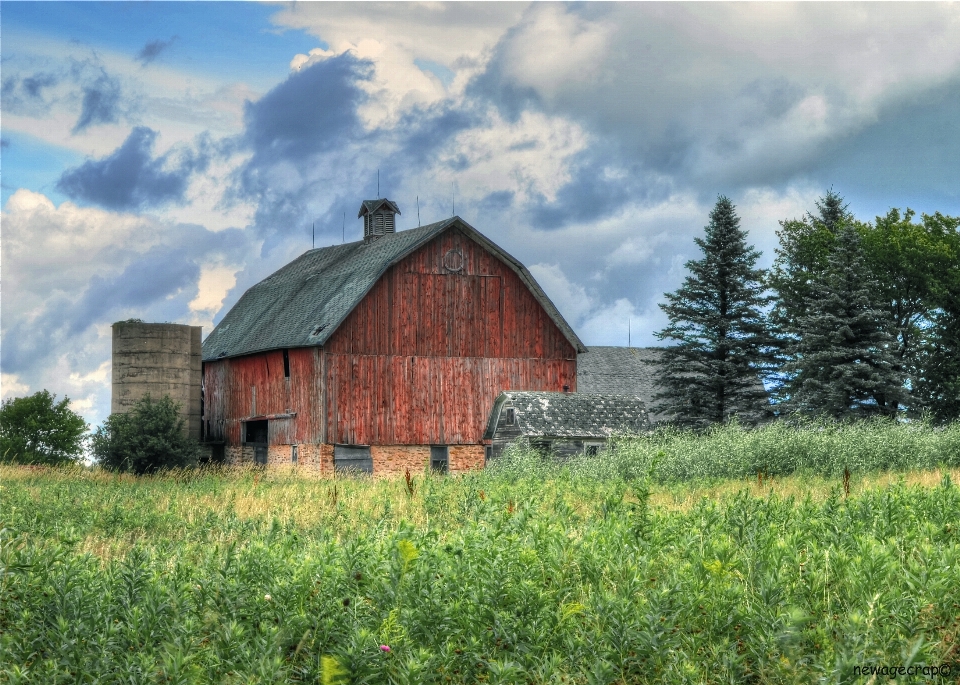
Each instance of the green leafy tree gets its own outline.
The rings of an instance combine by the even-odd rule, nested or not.
[[[933,307],[930,316],[930,326],[923,329],[913,381],[914,414],[927,413],[937,424],[960,420],[960,229],[960,218],[946,218],[945,223],[953,229],[945,234],[945,241],[950,248],[945,268],[939,271],[933,294]]]
[[[56,396],[43,389],[33,395],[5,400],[0,407],[0,460],[17,463],[54,465],[79,461],[82,457],[86,434],[88,426],[82,417],[69,408],[69,398],[65,397],[59,402],[55,402]]]
[[[748,423],[756,422],[768,409],[768,397],[759,379],[775,365],[774,340],[769,331],[763,312],[772,299],[765,294],[764,271],[754,268],[760,253],[747,244],[747,234],[740,227],[734,204],[721,195],[711,213],[704,237],[694,239],[704,254],[702,259],[685,263],[689,274],[677,292],[665,294],[668,303],[659,305],[669,318],[670,324],[656,335],[658,339],[677,341],[676,345],[665,347],[656,366],[662,391],[655,396],[655,411],[663,413],[680,425],[701,429],[736,417]]]
[[[902,215],[898,209],[891,209],[885,216],[877,218],[873,225],[861,225],[860,230],[869,267],[877,281],[880,296],[894,324],[898,344],[895,354],[898,366],[907,378],[909,387],[917,389],[921,378],[927,378],[926,366],[945,367],[930,351],[949,350],[950,309],[949,300],[950,283],[960,271],[960,258],[956,249],[958,219],[939,214],[923,215],[919,223],[913,222],[914,212],[908,208]],[[925,408],[932,408],[928,403],[934,398],[916,396],[907,401],[914,414]],[[925,346],[927,354],[920,355]]]
[[[129,412],[112,414],[95,433],[92,440],[94,456],[102,467],[114,471],[131,472],[139,475],[165,469],[197,465],[200,449],[198,444],[186,435],[185,422],[180,413],[180,408],[168,395],[155,402],[147,395],[135,404]]]
[[[796,321],[798,337],[788,350],[789,361],[784,368],[789,378],[781,389],[782,404],[788,411],[815,416],[825,415],[839,420],[878,414],[893,417],[906,397],[903,374],[899,371],[895,354],[897,342],[891,332],[894,326],[878,297],[879,286],[867,270],[860,236],[855,227],[849,223],[840,233],[824,274],[811,280],[809,292],[801,306],[805,313]]]

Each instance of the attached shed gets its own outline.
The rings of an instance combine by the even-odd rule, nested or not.
[[[508,445],[519,440],[535,448],[550,452],[561,457],[595,454],[614,434],[644,432],[651,428],[643,400],[633,395],[538,392],[502,392],[493,405],[484,439],[487,444],[487,459],[494,459],[500,456]]]
[[[211,444],[221,445],[227,461],[295,462],[328,471],[342,465],[380,474],[425,468],[428,464],[455,471],[484,465],[483,433],[496,397],[503,390],[576,391],[577,353],[587,350],[524,266],[459,217],[402,232],[392,232],[393,218],[375,219],[397,208],[391,201],[364,202],[365,240],[311,250],[248,290],[203,343],[204,436]]]

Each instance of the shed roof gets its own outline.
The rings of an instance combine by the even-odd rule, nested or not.
[[[644,402],[635,395],[508,391],[500,394],[494,404],[484,439],[493,440],[502,409],[506,406],[513,406],[515,413],[515,424],[522,435],[533,437],[606,438],[616,433],[645,431],[650,428]]]
[[[503,261],[519,276],[577,352],[587,351],[583,344],[524,266],[519,262],[460,218],[453,217],[423,227],[386,235],[371,244],[362,241],[310,250],[249,289],[245,293],[203,342],[203,359],[207,361],[276,349],[323,345],[380,278],[390,267],[445,231],[455,227]]]

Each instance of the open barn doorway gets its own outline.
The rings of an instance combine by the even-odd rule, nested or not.
[[[245,421],[245,443],[254,448],[254,463],[257,465],[267,465],[268,429],[268,420]]]

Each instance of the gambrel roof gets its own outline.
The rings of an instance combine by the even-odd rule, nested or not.
[[[499,395],[492,410],[484,440],[492,440],[496,432],[501,412],[508,407],[513,407],[515,425],[521,435],[530,437],[607,438],[616,433],[636,433],[651,429],[644,402],[634,395],[597,394],[546,392],[508,391]]]
[[[207,361],[277,349],[324,345],[344,320],[389,268],[445,231],[456,228],[500,259],[515,272],[578,353],[587,350],[531,275],[523,265],[459,217],[453,217],[422,227],[386,235],[373,242],[362,241],[310,250],[259,283],[249,288],[203,342],[203,360]]]

